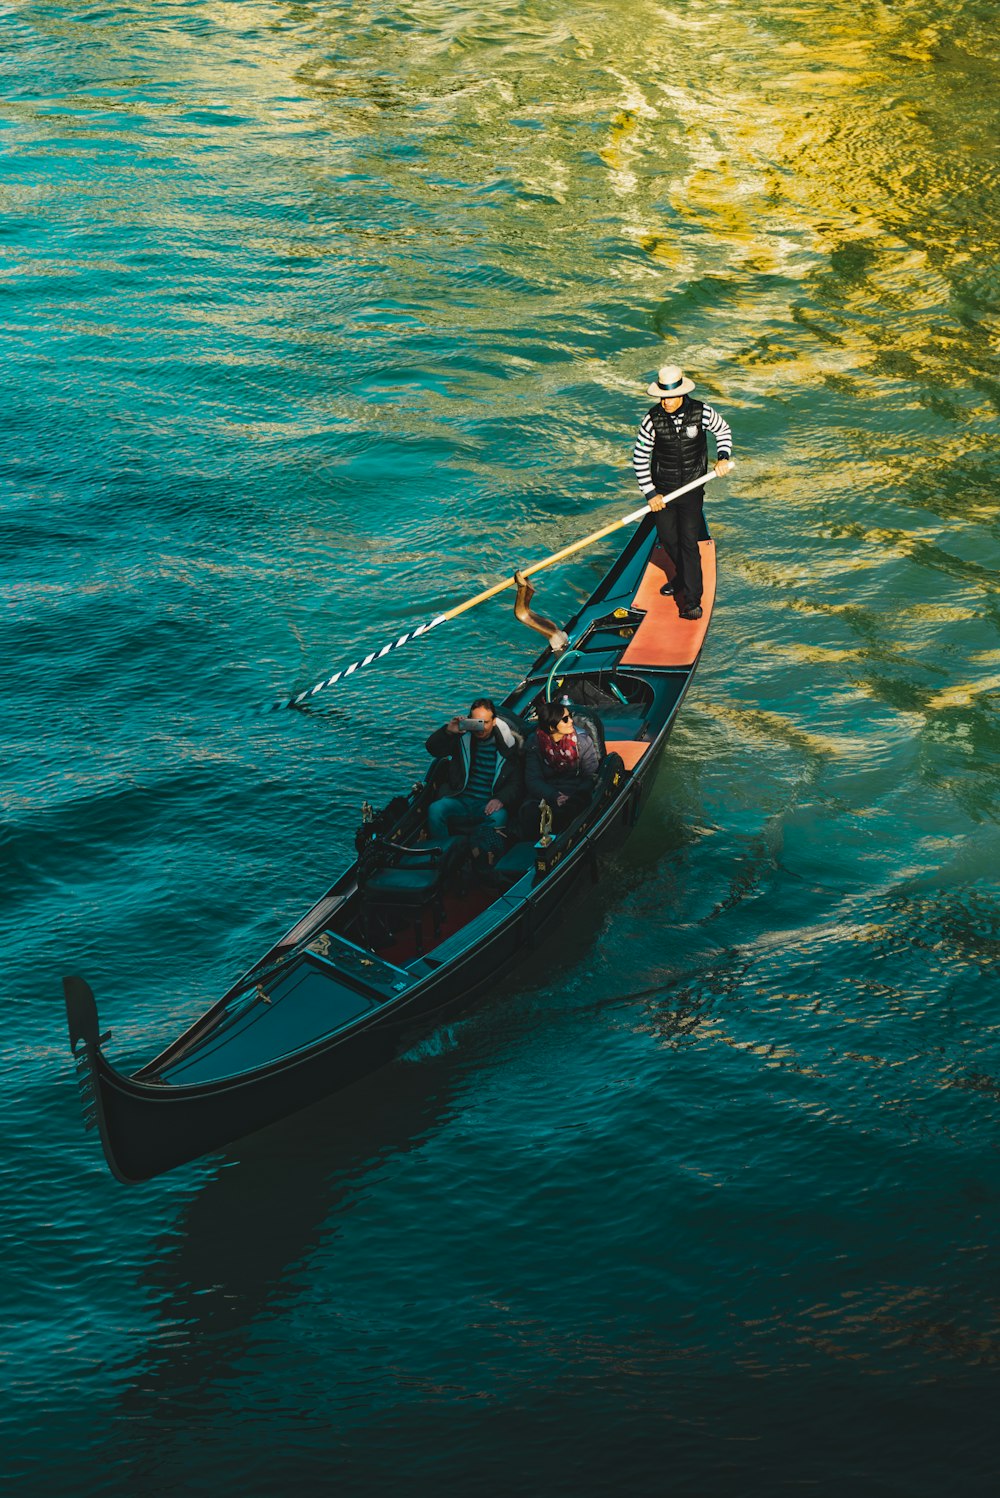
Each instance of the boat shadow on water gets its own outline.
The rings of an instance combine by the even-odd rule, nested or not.
[[[675,995],[673,979],[642,993],[596,995],[558,981],[567,971],[563,940],[539,948],[504,993],[484,996],[456,1024],[443,1024],[388,1066],[286,1120],[271,1125],[217,1156],[214,1171],[183,1204],[173,1225],[152,1245],[138,1287],[152,1304],[153,1325],[125,1371],[106,1437],[109,1455],[129,1491],[185,1459],[177,1446],[219,1417],[220,1401],[261,1354],[270,1323],[293,1329],[312,1303],[331,1309],[322,1282],[332,1278],[327,1258],[338,1260],[345,1275],[333,1275],[348,1308],[343,1326],[347,1356],[359,1332],[350,1324],[350,1281],[363,1251],[350,1219],[399,1158],[433,1143],[461,1111],[466,1090],[510,1045],[523,1046],[539,1027],[571,1026],[575,1034],[590,1011],[639,1000],[643,1027],[652,1027],[661,1041],[679,1041],[692,1022],[692,995]],[[680,823],[638,860],[608,867],[617,892],[613,908],[630,904],[644,863],[654,867],[687,839]],[[607,889],[587,888],[580,898],[574,965],[582,969],[591,961],[609,905]],[[342,1323],[334,1305],[326,1335]],[[336,1364],[336,1340],[327,1351]]]
[[[427,1048],[417,1064],[399,1063],[249,1138],[221,1159],[215,1174],[187,1201],[174,1226],[153,1245],[139,1284],[155,1302],[156,1325],[134,1363],[119,1398],[118,1416],[129,1420],[152,1416],[162,1400],[193,1397],[225,1378],[226,1370],[244,1355],[252,1326],[299,1295],[297,1273],[321,1246],[337,1236],[348,1214],[392,1158],[422,1148],[448,1118],[464,1072],[453,1049],[434,1054]],[[150,1440],[156,1440],[157,1421],[149,1421]],[[136,1461],[145,1462],[151,1453],[136,1453]]]
[[[534,949],[504,993],[479,995],[459,1021],[444,1022],[385,1067],[342,1091],[249,1136],[216,1157],[215,1171],[186,1200],[173,1226],[152,1245],[139,1285],[155,1303],[156,1325],[134,1363],[118,1404],[124,1419],[151,1412],[158,1400],[191,1395],[217,1382],[227,1366],[242,1357],[253,1325],[298,1297],[301,1269],[345,1228],[347,1216],[393,1158],[421,1149],[446,1126],[460,1104],[467,1076],[478,1075],[499,1050],[524,1042],[540,1026],[578,1024],[582,1012],[618,1004],[622,998],[664,1002],[657,1024],[661,1034],[682,1035],[689,1017],[687,1005],[670,1002],[671,981],[639,994],[593,997],[561,986],[568,958],[562,940]],[[587,888],[577,904],[578,930],[588,935],[574,951],[574,962],[588,963],[610,905],[607,888]],[[611,865],[608,872],[617,892],[613,908],[629,902],[646,863],[654,866],[675,844],[670,837],[634,864]],[[680,843],[685,840],[682,825],[672,829]]]

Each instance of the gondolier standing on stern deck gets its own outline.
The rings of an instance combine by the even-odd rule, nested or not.
[[[729,471],[732,446],[731,427],[711,405],[689,397],[695,385],[677,366],[661,366],[656,379],[646,392],[658,400],[641,421],[633,453],[633,464],[638,484],[654,515],[659,540],[675,566],[675,577],[661,588],[661,593],[675,596],[681,619],[701,618],[702,572],[699,544],[704,488],[695,489],[667,505],[662,496],[708,471],[707,432],[712,431],[716,442],[715,472],[721,476]]]

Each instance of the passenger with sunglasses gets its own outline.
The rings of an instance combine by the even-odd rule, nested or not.
[[[556,831],[566,826],[590,801],[600,762],[599,748],[584,727],[575,725],[572,711],[562,703],[544,702],[538,708],[538,729],[528,742],[525,769],[525,784],[531,810],[543,799],[550,806]]]

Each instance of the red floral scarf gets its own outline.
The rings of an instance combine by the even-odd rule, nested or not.
[[[575,772],[578,764],[579,754],[575,729],[558,741],[539,727],[537,734],[540,751],[545,764],[555,774]]]

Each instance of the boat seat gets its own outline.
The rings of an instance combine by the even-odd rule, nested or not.
[[[508,888],[519,880],[535,866],[535,842],[521,840],[512,844],[493,867],[493,874],[497,882],[504,888]]]
[[[601,717],[591,706],[581,706],[571,702],[570,709],[573,715],[574,724],[584,729],[598,748],[599,762],[603,762],[606,755],[606,746],[604,726]]]
[[[394,913],[410,914],[414,918],[417,950],[422,951],[423,913],[429,907],[433,909],[435,936],[439,933],[444,911],[443,897],[447,878],[461,863],[469,847],[469,839],[459,834],[437,842],[408,847],[378,841],[368,850],[367,867],[359,866],[359,886],[362,922],[367,944],[371,945],[370,934],[371,917],[377,913],[384,923]]]

